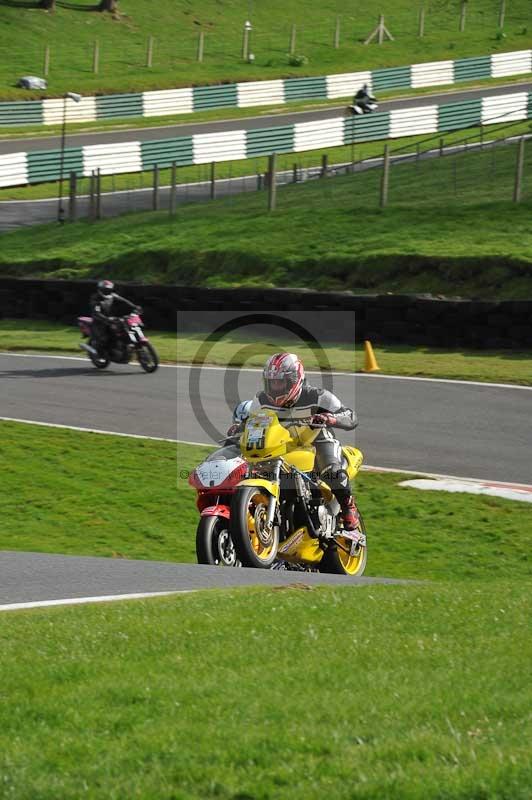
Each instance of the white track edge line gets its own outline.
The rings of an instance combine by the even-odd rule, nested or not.
[[[337,376],[375,379],[443,383],[473,386],[511,389],[532,391],[532,386],[525,386],[516,384],[473,381],[454,379],[394,375],[371,373],[334,371],[324,373],[312,370],[307,372],[308,375],[314,375],[331,374]],[[196,369],[221,371],[262,372],[261,368],[230,367],[211,365],[204,366],[185,364],[159,364],[161,368],[180,369]],[[42,358],[72,360],[87,362],[85,358],[81,357],[39,354],[17,353],[0,351],[0,356],[6,356],[28,358]]]
[[[90,362],[87,357],[79,356],[74,356],[33,353],[24,353],[0,351],[0,356],[7,356],[23,358],[43,358],[59,360],[71,360],[84,362],[90,367]],[[171,364],[159,363],[159,368],[175,368],[176,364]],[[128,364],[123,364],[118,366],[128,366],[132,363]]]
[[[72,430],[80,432],[107,435],[145,440],[150,440],[168,442],[176,444],[179,442],[176,439],[120,432],[77,426],[41,421],[0,416],[0,421],[11,422],[55,428],[61,429]]]
[[[109,602],[124,600],[144,599],[149,598],[167,596],[189,592],[195,590],[172,590],[156,592],[134,593],[115,595],[95,596],[76,598],[65,598],[55,600],[39,601],[35,601],[0,605],[0,611],[9,611],[29,609],[48,607],[94,603]]]

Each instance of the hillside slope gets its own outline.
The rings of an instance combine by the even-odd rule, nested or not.
[[[9,46],[9,56],[0,61],[0,99],[31,96],[12,87],[22,74],[42,75],[45,45],[51,48],[49,94],[56,96],[67,90],[104,93],[247,79],[259,79],[349,71],[529,48],[532,28],[532,8],[529,0],[512,0],[507,6],[504,36],[497,37],[500,0],[477,0],[468,4],[465,32],[459,33],[460,0],[433,0],[426,3],[425,37],[418,38],[418,5],[408,0],[382,0],[378,7],[396,40],[364,46],[363,41],[376,25],[376,7],[367,1],[354,7],[343,0],[306,0],[304,6],[294,0],[268,0],[268,4],[244,0],[167,0],[149,3],[144,0],[119,0],[119,14],[114,16],[86,10],[90,0],[77,0],[60,5],[54,14],[36,8],[16,7],[17,0],[0,6],[0,42]],[[246,64],[241,59],[243,23],[249,18],[253,25],[249,47],[255,58],[254,64]],[[296,52],[308,58],[308,64],[298,67],[289,66],[288,55],[292,24],[296,24]],[[92,52],[95,39],[100,43],[100,74],[92,74]],[[201,65],[196,59],[199,30],[205,31],[205,57]],[[153,68],[146,68],[147,38],[154,36]],[[336,18],[340,16],[340,48],[333,48]]]

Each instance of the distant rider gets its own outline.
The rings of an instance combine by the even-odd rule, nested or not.
[[[311,423],[327,426],[318,434],[313,443],[316,449],[316,464],[319,474],[328,483],[340,505],[344,528],[349,531],[355,530],[359,524],[359,515],[353,498],[347,473],[344,468],[341,445],[329,429],[334,428],[353,430],[357,424],[355,412],[344,406],[338,398],[328,390],[310,385],[306,382],[303,364],[297,355],[285,352],[275,354],[266,362],[263,372],[264,390],[257,393],[250,410],[250,414],[263,408],[275,411],[280,422],[286,427],[297,424],[297,420],[307,420],[311,417]]]
[[[109,280],[100,280],[97,285],[97,292],[90,297],[90,304],[93,321],[92,330],[97,350],[101,353],[105,351],[109,345],[111,325],[116,317],[122,315],[127,311],[134,310],[140,311],[140,307],[114,292],[115,284]]]
[[[362,88],[358,90],[354,96],[353,103],[354,106],[358,106],[365,110],[370,110],[370,104],[376,102],[376,98],[369,92],[369,88],[367,83],[365,83]]]

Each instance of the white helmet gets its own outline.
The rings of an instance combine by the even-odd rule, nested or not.
[[[252,403],[252,400],[247,400],[239,403],[235,408],[233,412],[233,423],[238,424],[243,423],[247,420],[249,416]]]

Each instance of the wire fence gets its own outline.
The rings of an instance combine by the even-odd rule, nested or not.
[[[260,67],[284,68],[293,74],[306,64],[330,63],[334,70],[334,53],[341,50],[353,57],[353,69],[361,69],[371,50],[362,46],[377,23],[379,12],[384,13],[386,26],[393,36],[392,48],[401,52],[413,46],[419,50],[422,36],[432,42],[444,41],[451,59],[464,40],[474,46],[477,37],[492,33],[494,39],[510,37],[517,47],[521,36],[523,49],[529,45],[532,28],[532,14],[528,0],[421,0],[408,6],[383,0],[381,6],[359,8],[356,13],[345,14],[345,3],[333,2],[319,15],[314,9],[307,19],[300,13],[292,18],[280,4],[270,12],[254,2],[240,2],[225,16],[218,14],[199,16],[176,8],[175,25],[152,24],[151,30],[148,17],[138,21],[124,17],[122,25],[108,26],[99,35],[93,20],[101,14],[67,12],[84,23],[76,26],[74,35],[55,34],[52,26],[44,24],[41,32],[32,31],[22,44],[18,38],[9,45],[9,57],[0,69],[0,75],[13,78],[25,74],[66,75],[72,84],[97,72],[100,79],[112,81],[118,78],[127,85],[127,79],[143,71],[154,79],[174,68],[177,72],[200,59],[200,36],[202,37],[201,58],[205,65],[223,66],[227,73],[242,65],[246,57]],[[250,22],[252,28],[245,33],[245,22]],[[294,56],[303,58],[301,63],[292,61]],[[423,8],[423,29],[419,27]],[[158,19],[156,10],[151,17]],[[335,5],[340,13],[333,13]],[[419,60],[427,60],[425,53]]]
[[[102,192],[102,176],[95,175],[77,183],[69,205],[70,220],[84,215],[94,219],[141,211],[165,211],[174,215],[180,206],[192,203],[205,203],[225,198],[225,207],[235,205],[235,211],[263,214],[273,209],[280,211],[319,209],[328,204],[363,210],[388,207],[411,209],[474,205],[497,202],[518,202],[532,200],[532,134],[512,134],[511,131],[501,138],[470,137],[448,143],[441,137],[429,137],[424,142],[391,150],[387,144],[382,155],[335,164],[330,154],[323,154],[319,163],[309,155],[270,159],[270,167],[275,163],[274,182],[262,159],[257,159],[254,165],[261,168],[244,175],[233,173],[233,164],[228,164],[223,178],[217,177],[215,163],[186,168],[109,177]],[[242,194],[249,195],[245,203],[236,199]],[[308,184],[303,193],[300,187],[301,183]]]

